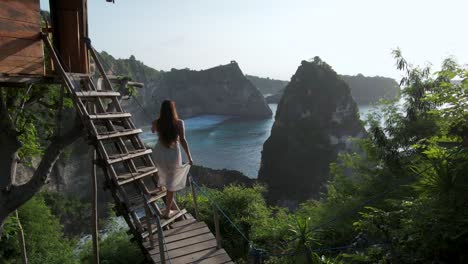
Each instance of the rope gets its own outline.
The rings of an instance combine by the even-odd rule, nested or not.
[[[210,203],[215,206],[218,211],[222,214],[235,229],[242,237],[248,244],[253,246],[253,244],[234,222],[233,222],[221,208],[218,203],[217,203],[212,199],[211,199],[210,195],[209,195],[197,184],[189,172],[189,177],[192,183],[203,195],[205,195]]]

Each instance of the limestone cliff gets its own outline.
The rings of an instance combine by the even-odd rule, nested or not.
[[[231,115],[255,118],[264,118],[269,117],[273,114],[261,94],[244,75],[236,62],[232,62],[229,64],[219,66],[205,70],[195,71],[186,69],[178,70],[174,69],[169,72],[164,73],[158,86],[153,92],[152,97],[155,106],[150,110],[156,113],[159,109],[159,103],[168,98],[175,101],[177,105],[179,114],[184,117],[194,116],[204,114],[210,114]]]
[[[364,129],[359,118],[357,106],[351,96],[349,87],[336,73],[333,69],[317,57],[312,62],[303,61],[286,88],[278,107],[271,135],[265,143],[263,148],[261,165],[258,180],[267,184],[269,189],[268,196],[270,201],[290,206],[306,199],[316,197],[323,188],[329,174],[329,163],[335,161],[338,153],[350,147],[349,137],[363,137]]]
[[[170,99],[175,101],[180,115],[185,118],[203,114],[231,115],[256,118],[265,118],[271,116],[272,114],[262,95],[258,90],[244,75],[236,62],[233,62],[206,70],[196,71],[185,69],[178,70],[174,69],[168,72],[158,71],[143,64],[132,56],[128,59],[116,59],[103,51],[101,55],[105,68],[112,74],[128,76],[134,80],[145,84],[144,88],[138,90],[138,95],[124,103],[123,107],[134,115],[137,125],[145,125],[149,123],[149,118],[155,118],[159,110],[160,104],[164,99]]]

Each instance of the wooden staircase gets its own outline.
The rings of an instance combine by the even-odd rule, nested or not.
[[[165,204],[163,200],[167,192],[158,188],[157,169],[151,157],[152,149],[147,149],[139,137],[143,130],[136,128],[131,119],[131,114],[124,111],[119,102],[120,93],[115,91],[100,62],[94,49],[87,43],[88,49],[104,81],[104,87],[98,89],[90,75],[71,73],[65,70],[49,39],[44,35],[44,41],[54,62],[55,68],[60,74],[73,100],[78,115],[88,133],[91,144],[95,147],[97,158],[96,162],[103,170],[107,187],[111,192],[115,202],[117,214],[124,218],[129,227],[129,231],[151,263],[232,263],[230,258],[220,245],[220,239],[216,239],[204,222],[196,221],[185,209],[177,208],[179,213],[168,219],[161,219],[161,211]]]

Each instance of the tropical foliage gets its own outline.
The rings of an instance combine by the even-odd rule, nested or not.
[[[198,191],[197,203],[201,219],[214,231],[213,212],[222,208],[220,214],[222,242],[223,246],[238,263],[245,263],[253,258],[260,259],[268,263],[468,263],[466,248],[468,240],[468,111],[468,70],[451,59],[444,60],[440,71],[434,72],[428,67],[415,67],[405,61],[398,49],[394,53],[398,67],[406,75],[401,82],[403,101],[383,101],[378,110],[367,117],[368,138],[356,140],[360,147],[360,153],[342,153],[337,161],[331,165],[331,177],[326,190],[319,199],[305,202],[293,212],[287,209],[269,206],[263,197],[266,189],[258,185],[251,188],[233,185],[217,190],[202,187]],[[44,198],[55,200],[49,196],[37,196],[20,209],[20,217],[25,230],[28,254],[32,263],[73,263],[70,240],[63,238],[58,220],[46,205]],[[103,263],[134,263],[142,261],[143,257],[136,246],[130,242],[126,231],[119,230],[108,234],[101,242],[101,258]],[[19,263],[19,250],[16,234],[16,218],[8,217],[0,244],[0,256],[2,261],[8,263]],[[179,205],[188,208],[194,216],[195,209],[191,193],[178,195]],[[83,262],[91,262],[91,251],[88,243],[78,258]],[[56,201],[48,203],[56,213],[61,211],[63,204]],[[74,206],[78,212],[81,206]]]

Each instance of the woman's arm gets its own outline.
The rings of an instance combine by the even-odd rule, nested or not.
[[[188,159],[190,165],[193,165],[193,161],[191,155],[187,141],[185,137],[185,129],[183,120],[179,120],[179,136],[180,142],[187,155]]]

